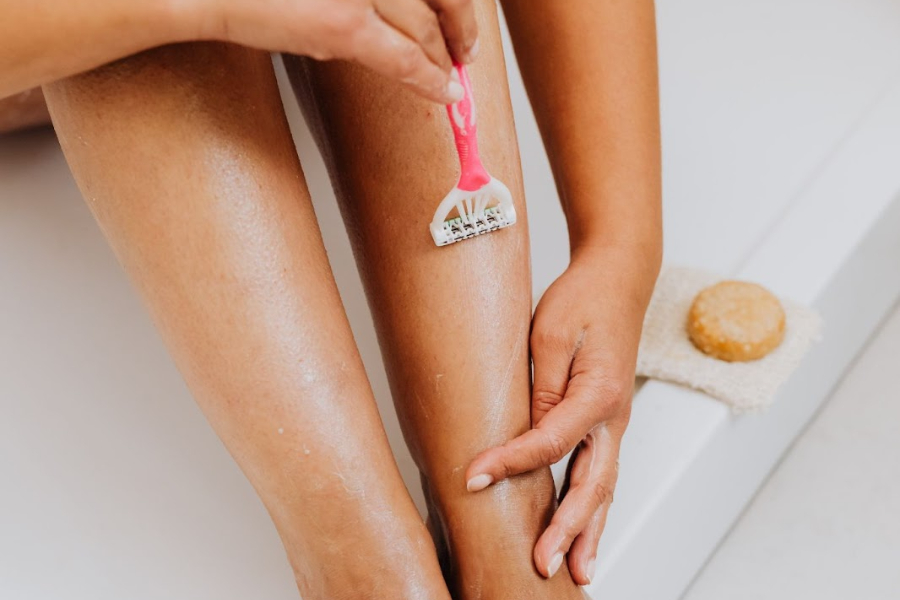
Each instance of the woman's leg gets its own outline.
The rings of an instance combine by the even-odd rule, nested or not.
[[[288,57],[289,72],[323,149],[339,196],[376,321],[395,400],[408,444],[421,470],[434,521],[449,550],[448,578],[460,598],[582,598],[564,566],[556,577],[544,581],[533,568],[532,549],[554,508],[554,489],[549,469],[508,480],[478,493],[466,492],[465,468],[478,452],[512,438],[530,428],[529,337],[532,292],[521,172],[494,1],[477,1],[481,49],[479,60],[470,69],[477,105],[481,151],[489,172],[510,186],[521,220],[512,227],[443,248],[436,248],[427,229],[438,203],[456,183],[459,168],[444,108],[418,99],[380,78],[346,63],[316,63]]]
[[[64,151],[84,195],[119,258],[147,302],[176,361],[206,415],[262,498],[282,537],[304,599],[394,598],[448,599],[433,544],[402,483],[390,450],[328,265],[305,184],[285,120],[268,54],[221,44],[191,44],[158,49],[50,86],[46,95]]]

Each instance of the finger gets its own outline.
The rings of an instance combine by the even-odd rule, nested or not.
[[[570,381],[563,401],[545,415],[537,426],[501,446],[486,450],[477,456],[470,464],[466,472],[467,490],[479,491],[496,482],[514,475],[527,472],[556,463],[577,446],[594,427],[608,420],[618,421],[616,412],[622,409],[616,394],[605,394],[587,378],[576,377]]]
[[[597,570],[597,555],[598,545],[606,524],[612,501],[612,494],[595,514],[583,532],[576,537],[567,555],[567,564],[574,580],[581,585],[586,585],[594,581]],[[612,422],[608,426],[614,446],[615,461],[611,461],[614,486],[618,476],[619,466],[618,460],[624,428],[627,423],[627,414]]]
[[[486,450],[477,456],[469,466],[466,473],[467,489],[472,492],[479,491],[494,483],[515,475],[551,465],[559,461],[580,442],[596,422],[590,412],[590,407],[574,402],[569,404],[564,403],[547,415],[537,427],[526,432],[501,446]]]
[[[535,545],[534,558],[538,570],[548,578],[556,572],[575,539],[588,528],[593,518],[603,505],[611,501],[616,479],[616,445],[609,431],[604,425],[587,436],[580,446],[571,468],[569,489],[550,523]],[[579,564],[579,576],[575,579],[580,583],[586,583],[587,564]]]
[[[597,567],[597,550],[600,538],[605,527],[607,517],[611,503],[607,502],[601,506],[592,518],[583,532],[576,537],[567,555],[567,564],[574,581],[580,585],[587,585],[593,582]]]
[[[472,0],[427,0],[428,4],[437,12],[447,44],[453,57],[459,62],[468,63],[473,61],[478,53],[478,29]]]
[[[437,14],[426,4],[421,0],[375,0],[375,9],[385,22],[420,45],[428,58],[436,65],[448,73],[452,67],[452,62]]]
[[[464,96],[464,90],[459,82],[451,80],[449,73],[444,71],[430,60],[420,45],[383,21],[376,13],[372,12],[363,28],[357,33],[353,53],[350,58],[385,76],[401,82],[425,98],[444,104],[449,104],[459,101]]]
[[[554,333],[549,335],[543,328],[532,332],[530,344],[533,364],[532,425],[537,426],[546,414],[563,400],[568,385],[573,359],[577,345],[577,338]]]

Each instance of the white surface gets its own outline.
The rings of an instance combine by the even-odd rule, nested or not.
[[[900,155],[900,99],[894,56],[900,52],[900,6],[890,2],[810,1],[726,3],[698,0],[687,4],[659,2],[667,201],[667,256],[670,261],[717,268],[721,273],[755,279],[796,300],[815,304],[826,319],[826,341],[815,349],[766,416],[738,419],[703,396],[651,381],[638,395],[623,451],[617,500],[601,547],[598,580],[590,590],[596,597],[663,600],[678,598],[785,448],[791,442],[900,291],[900,203],[894,202],[900,187],[900,174],[893,160]],[[679,154],[672,135],[685,142]],[[684,111],[675,119],[672,106]],[[685,161],[684,151],[697,153]]]
[[[900,420],[900,374],[897,370],[897,358],[900,354],[900,309],[895,309],[891,318],[857,362],[827,404],[772,475],[685,596],[684,600],[792,600],[797,598],[895,600],[900,592],[900,521],[897,510],[900,505],[900,440],[896,425]]]
[[[881,99],[837,149],[737,273],[741,277],[757,279],[780,290],[773,282],[785,281],[789,297],[815,305],[825,322],[825,340],[815,346],[765,415],[738,418],[700,394],[653,381],[644,386],[636,398],[631,425],[623,446],[616,512],[601,543],[601,565],[593,591],[602,597],[664,600],[678,598],[780,456],[822,402],[843,371],[900,294],[900,171],[884,164],[900,152],[900,87],[898,83]],[[824,223],[831,234],[822,236]]]
[[[272,527],[251,490],[200,416],[75,190],[52,136],[44,131],[0,139],[0,563],[0,597],[21,600],[68,599],[295,598],[294,586]],[[763,0],[738,4],[709,0],[659,1],[660,14],[666,179],[667,258],[674,261],[731,273],[747,258],[794,204],[797,193],[893,80],[900,47],[897,24],[900,7],[892,0]],[[341,290],[403,473],[418,500],[417,478],[399,434],[367,309],[325,172],[291,100],[288,110]],[[528,193],[536,290],[544,289],[566,265],[565,229],[545,157],[514,68],[512,86]],[[635,465],[664,452],[678,423],[691,423],[695,450],[717,433],[726,413],[707,399],[650,384],[640,395],[626,452]],[[634,582],[641,532],[670,543],[678,528],[663,531],[652,518],[661,506],[639,502],[642,486],[655,487],[687,472],[632,468],[623,460],[623,475],[601,560],[606,585],[612,588],[611,567],[618,562],[624,583]],[[660,572],[660,585],[672,593],[712,548],[731,518],[726,510],[720,523],[702,530],[678,572]],[[841,241],[852,246],[863,237],[868,211]],[[706,490],[672,486],[685,502]],[[671,557],[646,555],[653,570]],[[875,306],[894,289],[874,289]],[[750,480],[738,501],[742,504],[756,486]],[[883,198],[859,198],[865,208]],[[848,357],[830,366],[837,373]]]
[[[4,600],[66,600],[295,598],[295,589],[274,529],[249,485],[205,423],[75,189],[51,132],[36,132],[0,140],[0,578],[0,597]]]

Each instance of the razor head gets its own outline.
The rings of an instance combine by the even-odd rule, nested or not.
[[[445,221],[439,225],[432,225],[431,232],[436,246],[445,246],[483,234],[492,232],[514,224],[516,220],[515,210],[511,206],[507,207],[497,206],[485,208],[482,214],[459,216]]]
[[[457,185],[441,202],[430,225],[430,231],[436,246],[445,246],[513,225],[517,219],[515,207],[510,192],[504,184],[492,177],[488,183],[473,191],[466,190]],[[451,214],[458,215],[451,218]]]

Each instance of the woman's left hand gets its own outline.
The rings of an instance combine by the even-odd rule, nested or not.
[[[574,580],[581,585],[589,584],[594,572],[597,548],[616,485],[620,444],[630,417],[637,351],[644,315],[659,269],[658,253],[618,247],[593,247],[576,250],[568,268],[550,287],[536,307],[530,341],[534,372],[532,400],[532,429],[504,445],[484,451],[469,466],[466,476],[468,490],[474,492],[511,476],[551,465],[573,450],[559,508],[534,548],[534,560],[539,571],[548,578],[555,574],[565,557]]]

